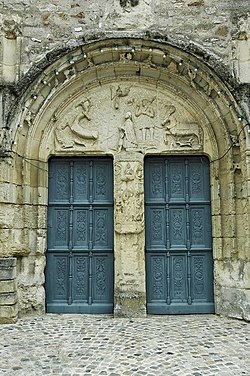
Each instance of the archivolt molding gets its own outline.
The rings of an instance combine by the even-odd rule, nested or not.
[[[22,110],[16,123],[20,124],[17,130],[13,124],[13,140],[16,144],[13,149],[23,155],[46,160],[52,154],[68,153],[72,149],[75,153],[87,150],[86,145],[94,146],[93,151],[107,154],[107,149],[98,147],[98,130],[90,130],[91,120],[88,114],[94,107],[89,98],[89,93],[110,91],[110,107],[115,114],[119,108],[119,102],[125,98],[129,101],[139,99],[126,93],[130,84],[139,90],[144,87],[156,94],[164,92],[169,93],[169,102],[166,98],[165,111],[167,117],[167,107],[178,103],[180,113],[183,105],[191,117],[187,122],[198,125],[184,128],[183,134],[173,125],[174,113],[167,119],[160,119],[158,126],[162,126],[161,138],[172,138],[172,146],[168,148],[160,148],[159,152],[176,151],[201,152],[209,154],[211,159],[218,159],[236,140],[241,131],[239,145],[245,149],[244,137],[246,132],[241,132],[243,124],[239,109],[230,92],[217,76],[203,63],[193,56],[169,45],[149,41],[114,39],[91,44],[78,48],[60,59],[45,70],[42,76],[33,83],[20,104]],[[131,113],[131,105],[119,120],[120,131],[130,122],[137,126],[135,120],[139,118],[138,111],[145,111],[145,103],[152,101],[159,107],[159,103],[154,98],[155,94],[149,95],[144,93],[143,102],[135,104]],[[117,135],[115,152],[131,149],[121,135]],[[148,132],[150,142],[153,132],[148,125],[141,132],[142,141]],[[48,146],[54,134],[54,148]],[[140,114],[150,121],[150,114]],[[211,143],[208,150],[201,145]],[[206,140],[200,135],[206,131]],[[64,120],[67,112],[70,121]],[[168,127],[172,120],[172,128]],[[144,153],[149,152],[142,148]],[[86,126],[82,127],[83,122]]]

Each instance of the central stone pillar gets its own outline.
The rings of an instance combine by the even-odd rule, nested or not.
[[[115,305],[114,312],[115,316],[128,317],[146,316],[146,298],[145,275],[144,229],[144,190],[143,167],[143,155],[136,153],[122,153],[115,156],[114,198],[115,202],[115,213],[114,217],[115,241]]]

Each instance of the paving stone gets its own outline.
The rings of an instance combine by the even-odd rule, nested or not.
[[[0,375],[27,376],[51,375],[56,376],[157,376],[242,376],[250,375],[250,348],[248,344],[250,336],[250,324],[213,315],[179,316],[152,316],[130,320],[121,318],[117,319],[110,316],[74,315],[56,315],[48,314],[38,318],[33,317],[20,319],[17,323],[0,326]]]

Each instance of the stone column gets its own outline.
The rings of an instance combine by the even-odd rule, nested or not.
[[[115,188],[114,192],[115,200],[115,222],[114,226],[115,230],[115,307],[114,312],[115,316],[130,317],[145,316],[146,314],[145,265],[144,240],[144,222],[143,167],[143,156],[133,156],[133,154],[122,158],[119,154],[115,158],[115,175],[114,184]]]
[[[0,258],[0,323],[12,323],[17,321],[18,312],[17,301],[16,273],[16,258]]]

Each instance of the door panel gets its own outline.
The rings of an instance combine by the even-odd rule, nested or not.
[[[147,307],[148,313],[156,314],[197,313],[214,313],[213,290],[213,270],[211,224],[211,219],[209,177],[209,163],[205,157],[190,157],[186,158],[174,157],[155,157],[145,159],[145,205],[146,221]]]
[[[65,313],[111,313],[113,309],[113,189],[112,160],[107,158],[86,158],[82,159],[78,158],[66,159],[55,158],[50,161],[49,186],[48,231],[48,242],[46,276],[46,300],[48,312]]]

